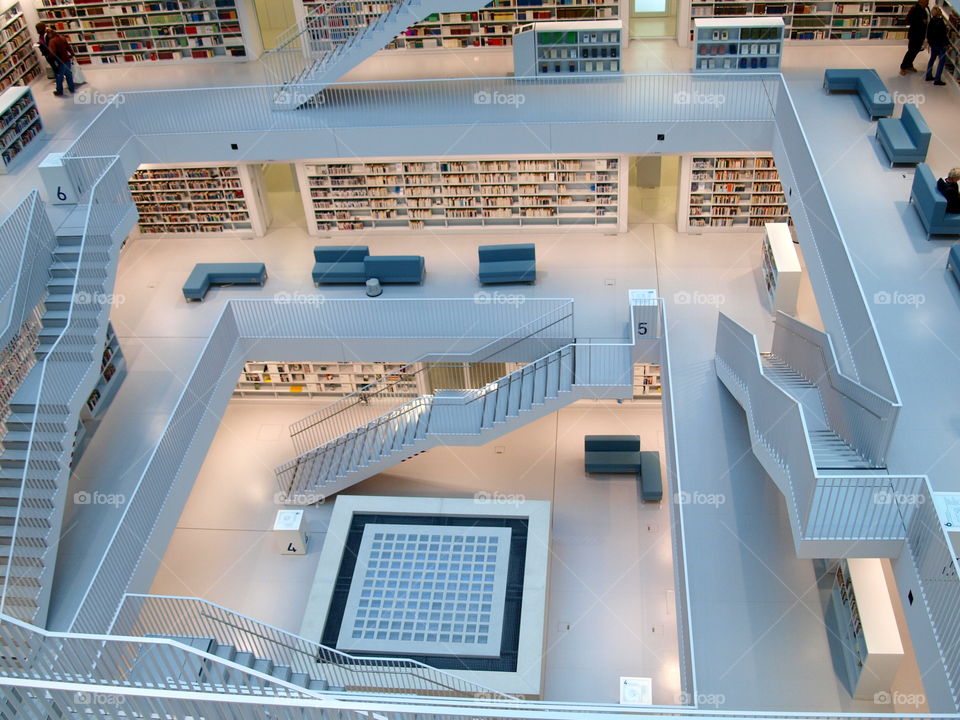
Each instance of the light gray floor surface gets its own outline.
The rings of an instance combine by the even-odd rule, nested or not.
[[[769,341],[772,326],[757,283],[758,247],[755,235],[678,236],[668,221],[634,225],[629,234],[613,237],[575,233],[536,237],[544,278],[530,294],[576,297],[578,332],[595,337],[618,336],[626,320],[625,292],[631,287],[656,287],[668,303],[683,488],[725,498],[723,504],[685,505],[689,581],[700,692],[723,709],[841,710],[868,709],[850,701],[833,676],[811,562],[795,558],[782,499],[752,456],[742,412],[715,379],[712,362],[717,306],[672,303],[682,293],[714,295],[721,309]],[[938,88],[896,75],[899,47],[788,46],[785,71],[873,311],[905,405],[890,457],[894,471],[929,473],[936,489],[960,489],[956,377],[960,364],[960,336],[955,329],[960,293],[943,271],[948,242],[927,242],[907,201],[912,170],[890,170],[877,152],[871,124],[851,96],[825,96],[820,87],[823,67],[875,66],[900,99],[924,92],[922,110],[935,133],[929,159],[938,175],[957,162],[956,87]],[[574,407],[517,431],[496,445],[509,448],[505,456],[482,460],[538,469],[534,497],[554,500],[556,542],[548,628],[547,697],[560,700],[613,700],[616,674],[652,674],[657,702],[669,702],[669,642],[659,644],[656,626],[669,627],[669,602],[658,612],[660,587],[649,588],[647,552],[661,552],[665,543],[663,510],[650,531],[648,509],[636,504],[635,488],[588,486],[576,469],[583,422],[638,426],[651,422],[649,407]],[[308,257],[311,244],[293,216],[267,238],[256,240],[142,240],[123,252],[114,318],[131,371],[79,466],[70,490],[131,491],[225,298],[257,296],[257,290],[220,290],[200,306],[185,304],[178,288],[191,264],[230,251],[239,259],[271,258],[271,282],[265,293],[310,287]],[[265,542],[251,547],[256,563],[225,534],[213,541],[237,556],[235,566],[179,568],[184,593],[231,571],[230,591],[211,597],[268,621],[281,601],[292,618],[305,599],[310,558],[281,560]],[[108,506],[68,507],[53,606],[54,625],[63,621],[110,534],[116,511]],[[420,251],[434,270],[423,287],[390,291],[395,296],[460,296],[473,287],[474,237],[380,238],[371,242],[371,250]],[[484,449],[433,451],[359,486],[358,492],[438,494],[452,491],[449,476],[471,464],[463,459]],[[88,73],[92,86],[107,92],[133,87],[231,84],[251,80],[251,65],[226,66],[215,69],[103,70]],[[231,483],[209,493],[202,508],[192,496],[168,554],[191,555],[214,530],[250,532],[252,524],[226,515],[218,497],[250,491],[241,477],[228,477]],[[46,127],[56,134],[36,154],[65,148],[97,107],[49,97],[42,81],[37,92]],[[638,71],[684,71],[689,53],[669,42],[636,44],[625,59],[625,68]],[[496,75],[508,55],[436,54],[431,75]],[[0,179],[0,202],[8,210],[37,178],[29,163],[17,176]],[[248,428],[271,439],[285,426],[291,407],[257,411]],[[405,71],[380,55],[350,75],[351,80]],[[529,451],[523,433],[557,438],[543,458],[512,459]],[[481,479],[508,494],[521,486],[491,466]],[[289,575],[287,584],[266,586],[254,571],[259,564]],[[909,304],[881,304],[880,291],[924,298]],[[596,599],[616,595],[615,612]],[[311,530],[322,535],[322,507]],[[800,315],[817,322],[809,302]],[[459,493],[477,482],[465,475]],[[242,416],[249,404],[228,411]],[[914,686],[906,672],[901,688]]]

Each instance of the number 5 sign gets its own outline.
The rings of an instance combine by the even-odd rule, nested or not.
[[[38,168],[46,190],[46,199],[49,204],[77,204],[80,194],[69,177],[62,161],[63,153],[51,153],[39,164]]]

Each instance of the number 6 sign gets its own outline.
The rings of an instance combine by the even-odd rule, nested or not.
[[[39,164],[38,168],[46,190],[46,199],[48,203],[60,205],[67,204],[76,204],[79,200],[80,193],[68,175],[62,161],[63,153],[51,153]]]

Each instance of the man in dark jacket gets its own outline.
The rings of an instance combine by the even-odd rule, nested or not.
[[[913,65],[914,60],[921,50],[926,39],[928,17],[927,8],[929,0],[917,0],[908,13],[906,20],[908,27],[908,48],[900,65],[900,75],[905,75],[911,72],[918,72]]]
[[[931,10],[931,16],[927,30],[927,40],[930,50],[930,57],[926,71],[925,81],[934,81],[934,85],[941,86],[947,85],[941,78],[946,58],[946,53],[948,42],[947,28],[941,7],[934,6]],[[936,61],[939,61],[934,77],[934,66]]]
[[[63,96],[63,82],[65,78],[69,89],[72,94],[75,90],[75,85],[72,70],[73,51],[65,37],[61,35],[52,29],[47,28],[47,44],[49,50],[59,63],[57,67],[55,76],[56,88],[54,95]]]
[[[35,25],[38,38],[38,48],[43,56],[49,64],[51,72],[47,77],[51,79],[55,77],[56,68],[59,63],[55,57],[50,51],[48,45],[48,30],[45,23],[40,22]]]
[[[947,213],[960,213],[960,179],[960,167],[950,169],[946,179],[940,178],[937,182],[937,187],[940,192],[947,200]]]

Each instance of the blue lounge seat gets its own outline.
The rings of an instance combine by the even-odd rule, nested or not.
[[[851,92],[856,92],[871,118],[886,117],[892,116],[894,109],[894,104],[892,96],[874,69],[826,69],[824,76],[824,86],[828,92],[844,91]]]
[[[926,164],[921,163],[917,165],[912,186],[910,200],[915,208],[928,235],[960,235],[960,213],[946,213],[947,203],[946,199],[937,188],[937,178]]]
[[[196,265],[182,288],[184,297],[188,300],[202,300],[209,289],[211,285],[246,284],[258,284],[262,286],[267,278],[265,263],[201,263]]]
[[[898,163],[919,163],[925,161],[932,134],[916,106],[912,104],[904,104],[900,119],[888,118],[879,119],[876,136],[892,165]]]
[[[364,283],[367,279],[364,268],[364,260],[369,254],[368,246],[316,246],[313,251],[315,263],[313,268],[312,275],[315,284]]]
[[[585,457],[585,471],[589,473],[642,473],[642,455],[640,451],[640,437],[636,435],[587,435],[584,443]]]
[[[377,278],[382,284],[389,283],[422,283],[425,272],[425,265],[423,256],[367,256],[364,260],[365,279]]]
[[[641,453],[641,464],[642,468],[640,480],[641,488],[641,499],[645,502],[659,502],[662,500],[663,490],[660,463],[660,454],[656,451],[645,451]]]
[[[482,284],[509,283],[521,282],[534,283],[536,279],[535,245],[531,243],[522,244],[487,245],[478,247],[479,261],[479,279]]]
[[[947,267],[952,273],[956,281],[960,284],[960,244],[952,246],[948,255],[948,260]]]

